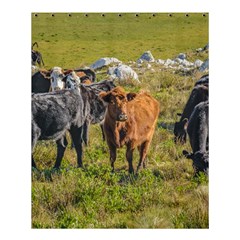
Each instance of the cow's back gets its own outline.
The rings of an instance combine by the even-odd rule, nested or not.
[[[193,151],[194,153],[198,151],[205,152],[207,147],[208,136],[209,126],[209,101],[204,101],[206,102],[202,102],[197,105],[196,106],[190,117],[187,129],[188,134],[190,139],[190,143]]]
[[[160,110],[158,101],[156,100],[147,93],[143,92],[144,93],[139,93],[135,99],[129,102],[128,103],[128,116],[131,118],[129,119],[133,118],[137,123],[141,123],[141,125],[144,125],[153,124],[158,116]]]
[[[32,99],[32,117],[34,122],[41,130],[41,135],[40,139],[54,139],[58,138],[60,134],[68,129],[73,125],[80,127],[83,123],[84,120],[82,116],[83,103],[80,94],[76,92],[77,90],[72,91],[66,90],[68,91],[61,91],[53,93],[39,94],[33,94]]]
[[[180,121],[181,121],[186,118],[189,118],[191,114],[192,113],[195,106],[201,102],[209,100],[208,99],[208,86],[202,85],[198,85],[194,87],[187,102],[185,107],[184,108]]]
[[[51,83],[50,84],[50,79],[45,78],[40,71],[36,72],[32,77],[32,93],[44,93],[49,91]]]
[[[160,109],[159,104],[155,99],[148,94],[146,93],[140,93],[135,99],[129,102],[127,107],[128,119],[126,123],[127,129],[128,134],[126,138],[131,140],[135,146],[136,146],[147,140],[151,140],[156,124]]]

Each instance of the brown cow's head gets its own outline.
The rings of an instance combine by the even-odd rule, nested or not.
[[[128,102],[133,100],[137,95],[136,93],[126,93],[123,88],[119,87],[117,87],[112,90],[113,91],[106,92],[102,92],[99,94],[100,98],[105,102],[108,103],[108,112],[112,119],[116,120],[114,121],[119,121],[123,122],[127,120],[128,119],[127,112],[127,104]]]

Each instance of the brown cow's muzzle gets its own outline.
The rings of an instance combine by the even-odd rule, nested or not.
[[[118,116],[118,120],[121,121],[126,121],[128,118],[126,114],[121,114]]]

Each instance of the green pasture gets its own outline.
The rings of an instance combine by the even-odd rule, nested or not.
[[[76,153],[68,146],[63,159],[61,171],[52,170],[56,155],[56,147],[54,141],[42,141],[38,143],[34,152],[34,157],[39,170],[32,170],[32,228],[209,228],[209,209],[208,178],[202,174],[195,178],[191,162],[182,156],[182,150],[191,150],[188,142],[184,145],[175,144],[173,140],[173,125],[177,118],[176,114],[182,111],[196,80],[204,74],[197,71],[187,75],[169,70],[164,70],[158,65],[152,63],[152,70],[136,69],[142,84],[137,84],[131,81],[121,82],[115,82],[129,91],[137,92],[141,89],[145,89],[159,101],[161,109],[157,126],[149,152],[147,162],[147,168],[134,175],[129,175],[127,171],[128,165],[125,156],[125,149],[119,149],[116,164],[116,173],[111,173],[107,143],[102,141],[100,127],[96,125],[91,125],[89,146],[84,146],[83,169],[76,168]],[[197,59],[205,60],[208,56],[208,52],[198,53],[194,49],[205,46],[208,42],[208,15],[190,13],[188,18],[184,13],[173,14],[170,18],[167,13],[161,14],[140,14],[137,18],[134,13],[118,15],[106,13],[103,18],[100,13],[88,13],[87,17],[82,13],[72,13],[70,18],[67,13],[56,13],[53,18],[50,13],[38,13],[37,17],[32,13],[32,42],[38,41],[39,46],[37,50],[41,52],[47,69],[56,66],[67,68],[73,68],[81,66],[87,66],[102,57],[115,57],[126,63],[137,60],[145,50],[150,50],[156,59],[174,58],[180,52],[186,53],[188,60],[193,61]],[[102,69],[97,75],[98,80],[107,78],[106,69]],[[138,153],[136,150],[133,162],[135,167],[138,162]]]
[[[120,18],[117,13],[112,14],[108,13],[103,17],[99,14],[95,13],[89,13],[87,17],[82,13],[72,13],[70,18],[67,13],[56,13],[53,18],[50,13],[39,13],[36,17],[32,14],[32,42],[38,41],[39,45],[39,50],[43,56],[47,67],[60,66],[67,68],[71,68],[90,64],[102,57],[115,57],[124,62],[137,60],[144,51],[150,50],[156,59],[160,58],[163,59],[172,58],[181,52],[190,52],[197,48],[205,46],[208,41],[208,14],[204,17],[199,13],[191,14],[187,18],[183,13],[173,14],[171,18],[167,14],[156,14],[154,18],[151,14],[140,14],[137,18],[134,13],[123,14]]]

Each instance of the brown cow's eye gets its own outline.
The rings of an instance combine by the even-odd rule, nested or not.
[[[110,101],[110,104],[115,105],[115,102],[114,101]]]

